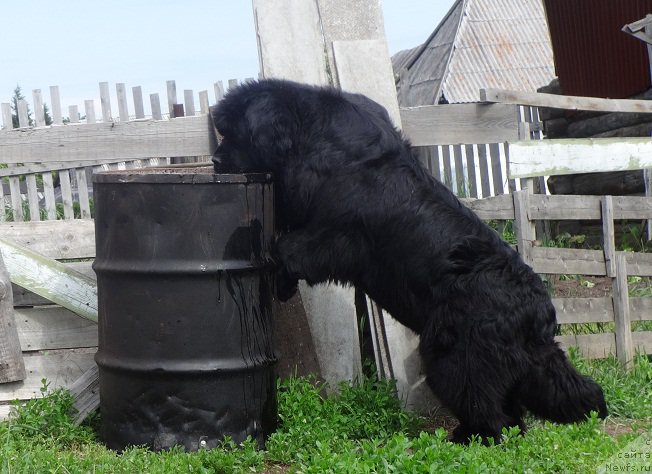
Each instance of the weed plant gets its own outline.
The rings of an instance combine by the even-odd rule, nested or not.
[[[341,384],[333,395],[325,396],[328,387],[310,378],[293,378],[279,382],[279,429],[268,438],[266,451],[257,451],[251,439],[237,446],[228,440],[219,448],[190,453],[175,449],[158,454],[136,446],[118,454],[105,448],[97,439],[94,427],[98,419],[77,427],[69,418],[73,398],[63,390],[48,391],[47,385],[43,386],[44,397],[16,407],[9,420],[0,424],[0,473],[35,473],[50,472],[73,473],[250,473],[257,472],[280,473],[291,472],[314,473],[436,473],[593,472],[638,436],[640,430],[651,430],[652,421],[648,418],[652,412],[652,364],[647,357],[637,356],[632,372],[625,372],[613,358],[602,361],[585,361],[573,350],[570,358],[582,371],[591,375],[604,387],[612,419],[605,422],[592,416],[584,423],[565,425],[529,420],[530,430],[524,437],[515,429],[504,431],[502,444],[485,446],[475,441],[466,447],[450,443],[444,428],[426,429],[429,420],[404,411],[396,398],[394,384],[369,378],[355,384]],[[609,434],[605,428],[614,425],[615,416],[619,426],[627,427],[621,434]]]

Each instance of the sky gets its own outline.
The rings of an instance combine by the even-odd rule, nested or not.
[[[118,115],[115,100],[115,83],[125,83],[130,98],[132,86],[141,86],[146,103],[150,93],[158,93],[162,104],[167,103],[166,80],[175,80],[178,100],[182,102],[184,89],[193,89],[198,108],[197,92],[208,89],[210,102],[214,102],[213,84],[220,79],[226,86],[228,79],[242,79],[258,76],[258,59],[251,0],[162,0],[158,1],[126,0],[101,1],[91,0],[23,0],[3,3],[1,10],[3,22],[1,30],[4,46],[0,51],[0,102],[10,102],[15,87],[19,84],[32,109],[32,89],[41,89],[46,104],[50,103],[49,86],[59,85],[64,117],[70,105],[78,105],[81,112],[86,98],[95,100],[96,114],[99,118],[99,82],[110,82],[113,114]],[[390,54],[422,44],[437,26],[455,0],[382,0],[386,33]]]

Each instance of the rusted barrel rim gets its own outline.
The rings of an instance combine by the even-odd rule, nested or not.
[[[272,173],[219,174],[214,172],[212,166],[186,166],[173,166],[142,168],[125,170],[103,171],[98,172],[93,175],[93,182],[100,183],[152,183],[193,184],[220,183],[246,184],[251,183],[272,183]]]

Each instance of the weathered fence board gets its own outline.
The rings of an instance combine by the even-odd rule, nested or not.
[[[611,99],[576,96],[567,96],[552,94],[517,91],[511,91],[496,89],[480,89],[480,101],[505,104],[513,104],[562,109],[571,110],[585,110],[601,112],[633,112],[652,113],[652,103],[648,100],[620,99]]]
[[[490,106],[479,104],[448,104],[405,108],[401,108],[400,113],[403,127],[413,146],[443,145],[477,143],[493,143],[518,140],[518,114],[516,106],[501,104],[494,104]]]
[[[614,171],[622,171],[652,168],[652,138],[589,138],[587,139],[569,139],[514,142],[509,144],[509,177],[514,178],[521,178],[554,175]]]
[[[16,223],[5,223],[0,226],[0,238],[12,241],[21,246],[28,247],[35,252],[58,260],[69,259],[86,259],[95,257],[94,222],[90,220],[60,221],[45,221],[37,223],[28,222]]]
[[[165,121],[150,120],[127,122],[117,122],[77,125],[39,129],[19,129],[4,131],[0,133],[0,163],[48,162],[55,155],[58,162],[72,162],[91,159],[104,160],[131,160],[155,157],[212,155],[216,145],[209,116],[194,116]]]
[[[15,315],[22,352],[33,351],[52,350],[91,347],[96,347],[98,343],[97,323],[81,318],[67,309],[57,306],[50,307],[24,308],[16,308]]]

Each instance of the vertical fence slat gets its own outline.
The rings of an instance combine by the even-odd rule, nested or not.
[[[44,105],[41,90],[39,89],[35,89],[32,91],[32,95],[34,106],[34,121],[36,127],[41,127],[46,125],[44,109]]]
[[[150,94],[150,103],[152,114],[152,118],[155,120],[162,120],[162,116],[160,100],[158,93],[153,93],[155,94]]]
[[[63,123],[62,111],[60,97],[59,86],[50,86],[50,96],[53,125],[62,125]]]
[[[28,106],[27,102],[23,99],[17,101],[19,127],[25,128],[30,126],[29,119],[28,110]]]
[[[74,219],[74,213],[72,192],[72,188],[70,178],[70,170],[60,170],[59,173],[60,184],[62,200],[64,216],[64,219]]]
[[[535,237],[534,223],[529,218],[529,199],[530,191],[527,189],[513,193],[514,210],[515,210],[514,230],[517,242],[518,253],[521,255],[526,264],[532,265],[531,250]]]
[[[474,146],[471,144],[465,144],[466,163],[468,190],[469,196],[473,198],[478,198],[478,187],[476,169],[476,160]]]
[[[84,102],[86,121],[87,125],[88,124],[96,123],[96,116],[94,106],[94,101],[92,100],[85,100]]]
[[[168,106],[169,118],[175,118],[174,111],[174,106],[177,102],[176,82],[173,80],[167,80],[166,82],[167,96]]]
[[[9,182],[9,186],[12,212],[13,212],[13,221],[20,222],[24,221],[24,217],[22,203],[22,199],[21,195],[19,178],[16,176],[12,176],[8,178]]]
[[[56,200],[54,192],[53,176],[51,172],[45,172],[42,174],[43,186],[43,190],[45,202],[45,209],[48,220],[56,220],[57,216],[56,207]]]
[[[493,193],[496,195],[500,194],[504,194],[503,177],[500,156],[500,151],[499,144],[495,143],[489,145],[489,149],[491,160],[491,168],[493,180]]]
[[[4,130],[9,130],[13,128],[13,122],[12,118],[11,105],[8,103],[1,103],[0,107],[2,114],[3,126]]]
[[[603,232],[603,247],[605,262],[607,276],[613,278],[616,276],[616,264],[615,233],[613,203],[612,196],[603,196],[601,199],[602,220]]]
[[[6,204],[4,192],[4,187],[1,180],[0,181],[0,205],[1,203],[0,212],[0,222],[5,222],[6,220]]]
[[[441,176],[442,181],[447,187],[451,187],[453,182],[451,166],[451,161],[450,150],[449,146],[444,145],[442,148],[442,152],[443,172]]]
[[[228,82],[228,89],[230,90],[236,88],[238,85],[238,80],[236,79],[229,79]]]
[[[135,119],[142,119],[145,117],[144,110],[144,106],[142,90],[141,86],[132,87],[132,93],[134,105],[135,113]]]
[[[218,81],[214,83],[214,88],[215,98],[216,102],[219,102],[224,96],[224,88],[223,83],[222,81]]]
[[[35,174],[28,174],[25,178],[27,190],[27,197],[28,205],[30,216],[30,221],[40,221],[39,199],[36,178]]]
[[[91,217],[88,188],[88,183],[85,168],[77,168],[76,173],[77,189],[79,201],[81,217],[83,219],[90,219]]]
[[[102,118],[104,122],[110,122],[112,119],[111,103],[110,99],[109,84],[108,82],[99,82],[100,94],[100,98],[101,106]]]
[[[622,365],[626,368],[631,369],[634,353],[634,349],[631,330],[631,323],[627,277],[627,272],[625,254],[619,251],[616,255],[616,273],[613,279],[613,303],[615,327],[616,355]]]
[[[195,114],[194,94],[192,90],[187,90],[187,88],[184,92],[184,100],[185,112],[185,116],[194,116]]]
[[[129,121],[128,103],[127,98],[126,87],[124,83],[116,83],[116,93],[118,104],[119,118],[121,122]]]
[[[79,123],[80,119],[79,115],[78,106],[76,105],[71,105],[73,106],[69,106],[69,117],[70,123]]]
[[[199,97],[200,110],[200,114],[204,115],[209,113],[209,100],[208,91],[204,90],[205,91],[200,91],[198,95]]]
[[[487,153],[487,144],[477,144],[478,153],[478,157],[480,172],[480,180],[482,191],[482,198],[487,197],[492,195],[492,178],[491,180],[489,161],[490,159]]]

